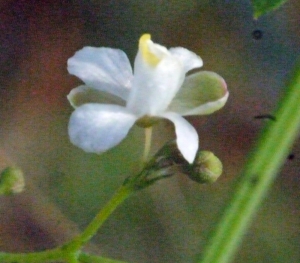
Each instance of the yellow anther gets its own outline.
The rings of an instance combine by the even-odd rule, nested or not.
[[[139,42],[139,49],[141,52],[143,58],[146,62],[152,66],[155,66],[159,63],[160,59],[161,58],[159,58],[149,50],[148,43],[149,45],[148,41],[151,40],[151,35],[149,34],[143,34],[140,39]]]

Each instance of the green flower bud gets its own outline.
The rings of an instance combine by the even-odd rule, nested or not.
[[[222,163],[212,152],[208,151],[200,151],[197,155],[197,156],[194,162],[190,168],[188,173],[187,174],[191,179],[199,183],[212,183],[216,181],[222,173],[223,168]]]
[[[176,174],[184,174],[191,178],[192,180],[202,184],[207,183],[212,183],[216,181],[222,173],[223,167],[221,162],[212,152],[208,151],[199,151],[197,155],[193,164],[188,163],[179,150],[177,146],[176,141],[170,141],[163,146],[152,158],[145,167],[141,174],[140,178],[144,178],[140,182],[138,189],[141,189],[161,179],[169,177]]]
[[[2,171],[0,175],[0,194],[4,195],[8,195],[15,194],[22,192],[24,189],[25,183],[23,173],[19,168],[13,167],[8,167]]]

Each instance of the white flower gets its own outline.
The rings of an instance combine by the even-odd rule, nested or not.
[[[126,136],[131,128],[135,123],[146,126],[152,126],[154,118],[165,118],[174,123],[177,140],[177,145],[186,160],[192,164],[198,148],[198,136],[196,130],[182,116],[188,115],[209,114],[222,107],[226,102],[228,94],[225,82],[220,76],[212,72],[200,72],[186,76],[187,71],[196,68],[201,67],[203,63],[200,57],[188,50],[180,47],[168,49],[162,46],[152,42],[149,34],[143,34],[139,41],[139,49],[135,59],[133,72],[129,61],[125,53],[119,49],[86,47],[78,51],[68,61],[68,71],[82,80],[85,84],[73,89],[68,96],[69,101],[75,109],[71,116],[69,124],[69,134],[71,142],[87,152],[101,153],[119,144]]]

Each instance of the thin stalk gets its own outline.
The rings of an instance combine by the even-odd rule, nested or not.
[[[151,147],[152,137],[152,127],[147,127],[149,128],[145,128],[145,144],[143,156],[143,164],[145,164],[148,160],[149,155]]]
[[[254,151],[250,155],[248,160],[237,184],[231,201],[228,205],[220,222],[212,236],[202,258],[198,263],[226,263],[231,261],[240,243],[242,238],[249,226],[253,217],[257,211],[266,194],[279,171],[280,168],[284,163],[294,142],[299,134],[300,126],[300,67],[298,66],[287,88],[285,95],[279,103],[278,107],[274,114],[275,120],[270,120],[268,124],[262,132],[259,138],[258,143]]]
[[[67,256],[64,252],[64,251],[58,248],[59,249],[54,249],[40,252],[26,253],[8,253],[0,252],[0,262],[3,263],[17,263],[15,262],[22,263],[32,263],[51,262],[55,262],[64,260],[68,257]]]
[[[69,243],[65,245],[70,250],[74,251],[78,250],[88,242],[97,232],[102,225],[106,220],[124,200],[134,191],[131,185],[124,185],[119,188],[119,189],[114,195],[110,201],[104,206],[85,229],[79,236]]]

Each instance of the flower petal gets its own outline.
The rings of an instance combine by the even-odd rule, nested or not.
[[[70,120],[68,129],[71,142],[75,145],[87,152],[101,153],[119,144],[126,136],[136,120],[136,117],[129,112],[123,107],[115,105],[103,104],[95,104],[91,103],[89,104],[85,104],[77,108],[72,114]]]
[[[141,36],[139,50],[135,59],[134,70],[134,77],[132,89],[128,99],[127,108],[134,112],[139,116],[146,115],[155,115],[160,112],[163,112],[168,106],[179,89],[184,79],[185,74],[182,66],[177,57],[172,56],[170,52],[164,47],[154,43],[149,39],[145,40],[145,36]]]
[[[130,63],[125,53],[119,49],[105,48],[84,47],[84,48],[76,52],[75,55],[68,60],[68,69],[69,73],[74,75],[81,79],[87,86],[118,96],[125,100],[127,99],[131,85],[132,77],[132,71]]]
[[[229,95],[226,84],[223,78],[217,74],[213,72],[205,71],[201,71],[203,72],[198,72],[187,77],[186,78],[181,88],[173,100],[168,109],[169,111],[173,111],[178,113],[181,115],[201,115],[210,114],[219,109],[223,107],[227,100]]]
[[[185,159],[190,163],[194,161],[198,148],[198,135],[194,127],[182,117],[179,115],[175,113],[171,112],[167,112],[159,115],[162,117],[168,119],[174,123],[177,140],[176,140],[178,148],[182,154]]]
[[[189,71],[190,70],[201,67],[203,66],[203,62],[201,58],[193,52],[181,47],[177,47],[175,48],[170,48],[169,50],[173,56],[177,57],[183,65],[185,73]]]
[[[106,92],[105,92],[91,88],[85,85],[81,85],[76,88],[72,89],[70,93],[67,96],[68,99],[71,105],[75,108],[87,103],[92,103],[111,104],[116,104],[121,106],[125,106],[126,102],[119,97],[113,95]]]

